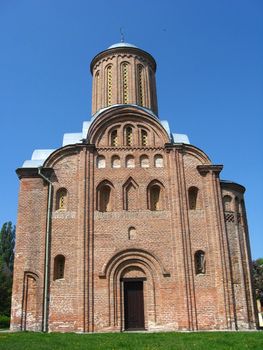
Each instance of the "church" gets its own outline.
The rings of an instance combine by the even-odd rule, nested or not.
[[[58,149],[34,150],[32,157],[16,170],[20,182],[12,305],[11,330],[55,332],[113,332],[140,330],[153,331],[240,330],[256,328],[255,307],[250,268],[251,260],[244,197],[245,188],[239,184],[219,178],[223,165],[214,164],[204,152],[190,143],[187,135],[171,132],[168,122],[159,116],[155,81],[156,63],[151,54],[129,43],[120,42],[97,54],[90,64],[92,79],[92,115],[90,120],[84,121],[81,132],[64,134],[62,146]]]

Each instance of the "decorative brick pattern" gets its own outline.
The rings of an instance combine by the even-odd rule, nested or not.
[[[85,142],[64,147],[52,153],[46,161],[42,170],[52,182],[52,200],[50,230],[50,250],[46,252],[48,186],[35,169],[17,169],[20,181],[12,308],[11,330],[44,330],[43,300],[47,301],[48,331],[75,332],[94,332],[121,331],[125,329],[124,281],[143,281],[143,292],[145,329],[150,330],[200,330],[255,329],[255,312],[249,265],[250,259],[248,232],[243,196],[244,188],[238,184],[220,182],[219,176],[222,166],[212,165],[208,157],[200,150],[191,145],[171,144],[169,136],[158,120],[150,112],[135,105],[124,105],[120,108],[114,106],[100,112],[92,122]],[[108,65],[112,65],[110,104],[118,103],[121,97],[119,72],[123,61],[128,63],[127,95],[132,104],[136,104],[136,97],[144,95],[139,104],[145,103],[147,107],[157,111],[154,79],[155,63],[152,57],[141,50],[132,48],[116,48],[104,52],[95,57],[91,66],[94,74],[93,93],[93,112],[103,107],[107,99],[107,80],[104,75]],[[136,88],[137,64],[143,65],[144,78]],[[127,125],[132,131],[131,142],[127,143],[126,137]],[[63,257],[63,264],[58,268],[55,257]],[[196,259],[198,252],[203,254],[197,270]],[[64,189],[63,206],[59,200],[60,189]],[[43,291],[47,279],[47,300]],[[49,269],[45,276],[45,263]],[[102,192],[107,187],[107,192]]]

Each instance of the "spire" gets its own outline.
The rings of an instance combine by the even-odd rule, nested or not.
[[[125,42],[124,38],[124,34],[122,30],[122,27],[120,27],[121,43],[124,43]]]

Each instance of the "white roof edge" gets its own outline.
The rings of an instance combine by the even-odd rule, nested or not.
[[[190,142],[188,136],[186,134],[182,134],[172,133],[173,141],[173,143],[181,143],[190,144]]]
[[[22,168],[37,168],[43,165],[43,164],[45,160],[43,159],[41,160],[28,160],[24,161],[23,166],[22,164]]]
[[[87,137],[88,131],[90,126],[92,122],[93,121],[85,121],[83,122],[82,131],[82,139],[86,139]]]
[[[31,160],[38,160],[47,159],[49,155],[53,152],[54,152],[54,149],[37,149],[33,151],[31,158]]]
[[[66,146],[67,145],[73,144],[80,143],[82,139],[82,133],[65,133],[63,136],[63,140],[62,147]]]
[[[163,126],[169,136],[170,140],[171,139],[171,135],[169,123],[167,120],[160,120],[161,125]]]

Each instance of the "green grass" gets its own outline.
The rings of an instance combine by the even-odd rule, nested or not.
[[[221,332],[187,333],[124,333],[90,334],[54,333],[46,334],[40,333],[23,332],[19,333],[0,333],[0,349],[9,350],[36,350],[40,349],[57,350],[80,350],[84,349],[89,350],[116,350],[120,349],[137,350],[141,349],[144,350],[169,350],[173,349],[177,350],[215,350],[219,349],[236,350],[250,349],[257,350],[263,350],[263,332]]]

